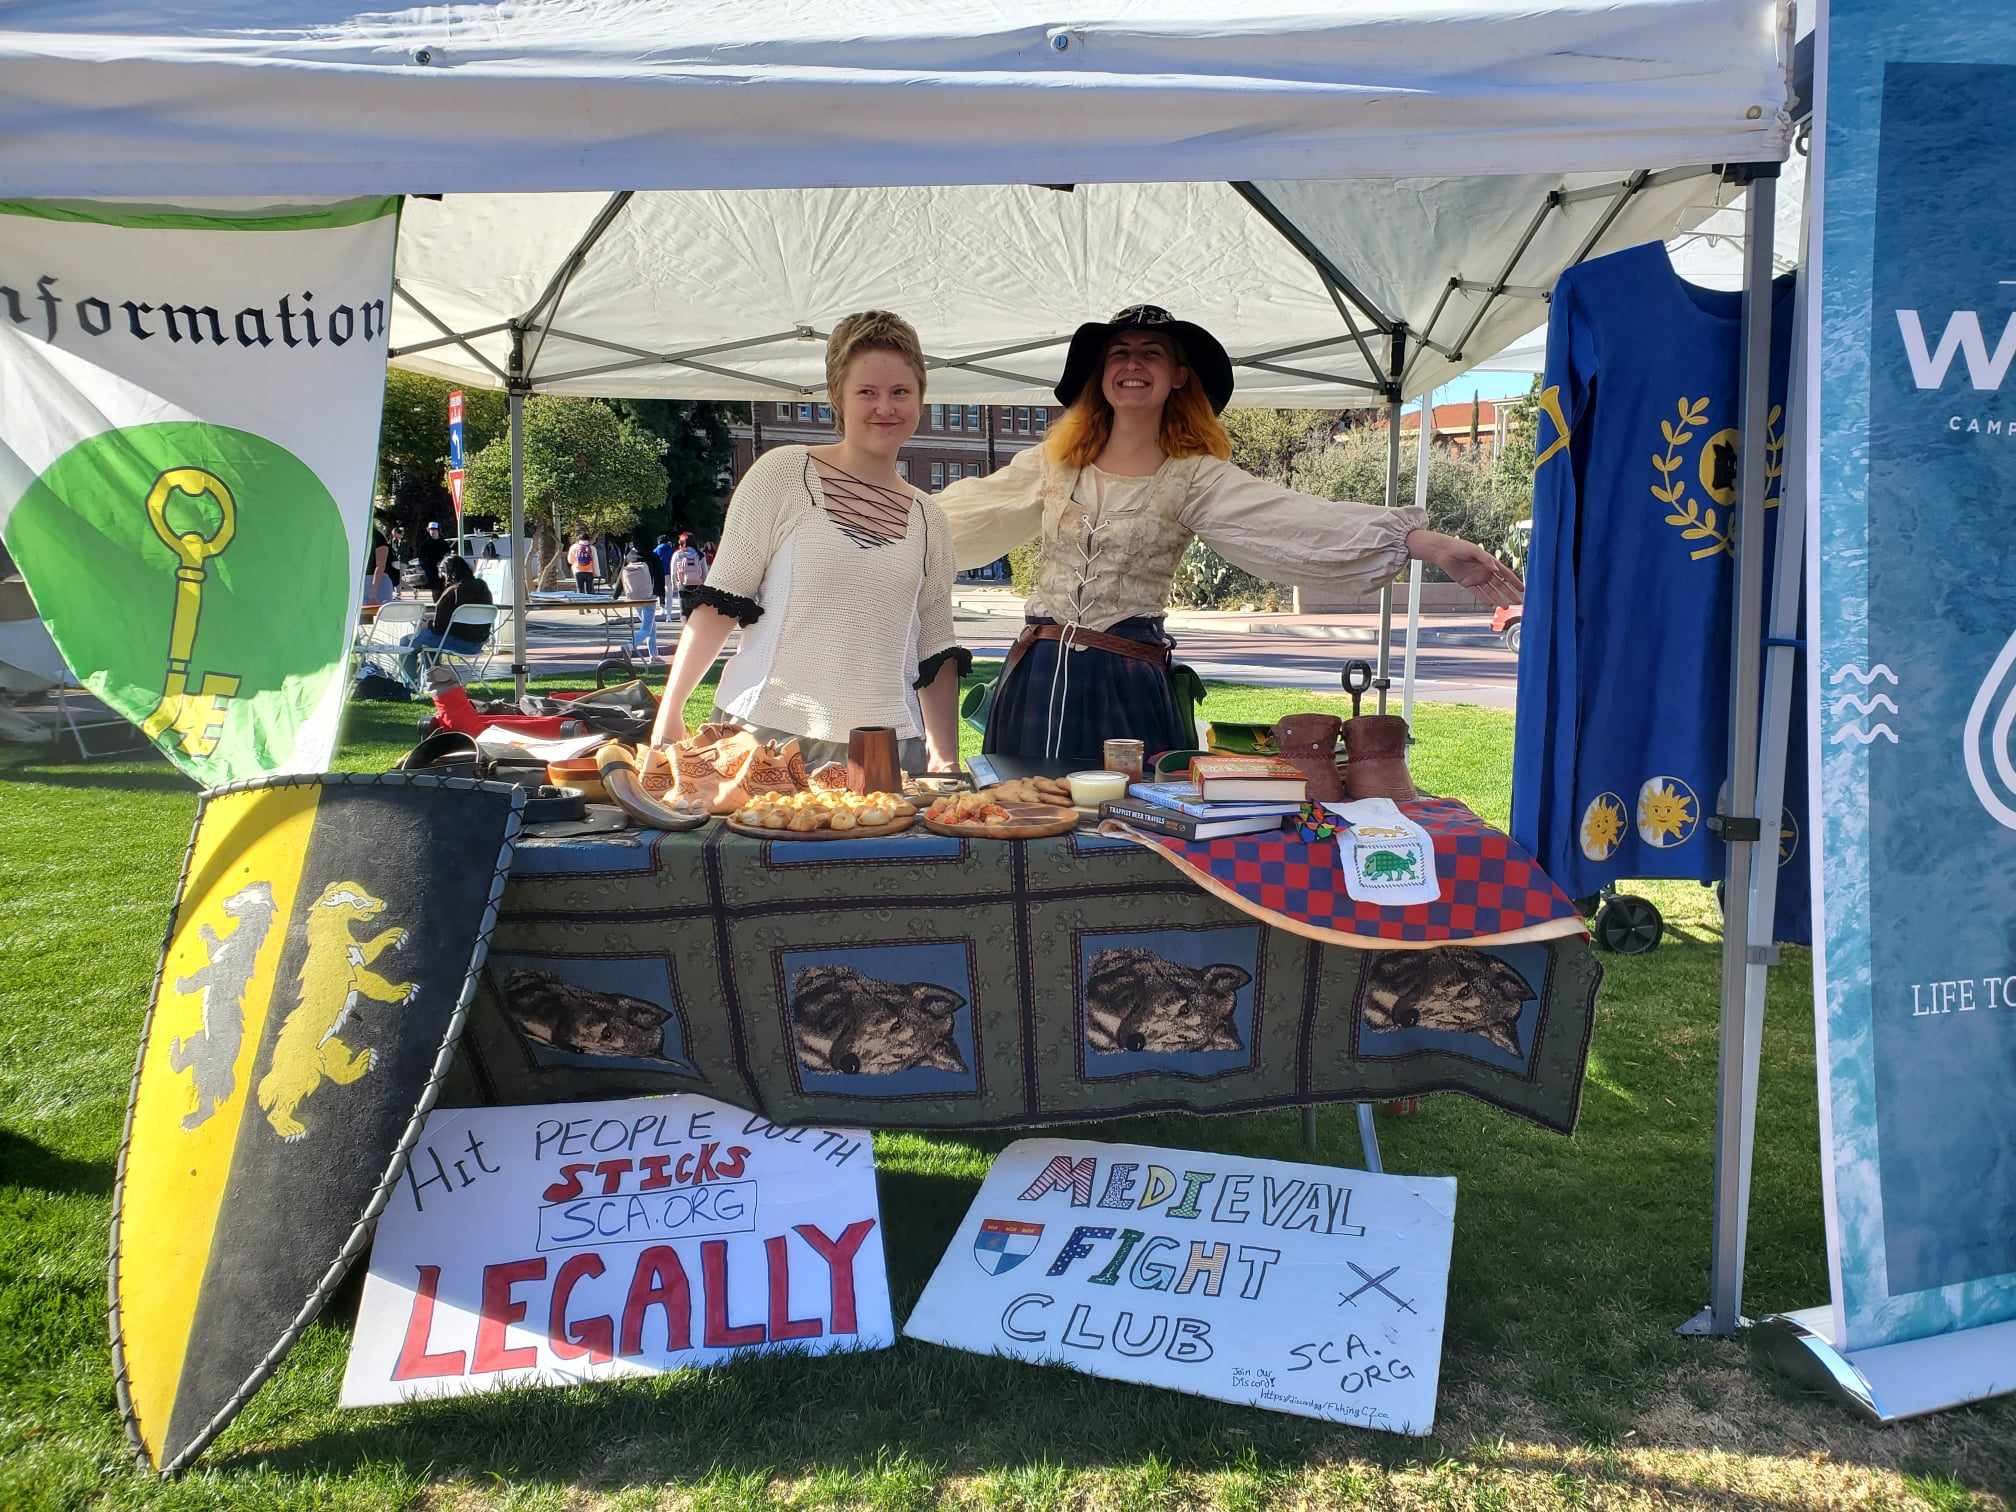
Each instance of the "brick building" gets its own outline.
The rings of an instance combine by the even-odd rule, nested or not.
[[[924,492],[936,493],[948,483],[969,476],[985,476],[1007,465],[1018,452],[1041,442],[1061,410],[1056,406],[927,404],[916,434],[900,455],[898,469]],[[734,447],[733,481],[738,483],[758,454],[782,445],[822,444],[835,439],[831,406],[813,401],[755,401],[729,428]]]
[[[1477,423],[1475,444],[1478,457],[1489,460],[1502,442],[1506,420],[1499,401],[1480,400],[1472,401],[1435,405],[1431,444],[1439,449],[1461,455],[1470,455],[1472,447],[1471,425],[1474,416]],[[1348,422],[1342,422],[1332,435],[1341,435],[1352,426],[1360,425],[1383,431],[1385,423],[1384,413],[1366,410],[1353,412]],[[1401,430],[1403,450],[1418,446],[1419,406],[1401,416]]]

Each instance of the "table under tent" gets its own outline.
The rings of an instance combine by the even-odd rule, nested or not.
[[[1385,406],[1388,422],[1387,503],[1398,503],[1400,409],[1536,328],[1561,270],[1596,254],[1689,231],[1747,183],[1742,517],[1762,520],[1764,407],[1775,173],[1791,147],[1791,9],[1772,0],[1642,0],[1600,5],[1473,0],[1427,9],[1391,0],[1226,4],[1221,0],[1089,0],[1064,24],[991,0],[894,7],[865,0],[753,0],[672,11],[638,0],[355,11],[337,0],[239,0],[136,17],[122,5],[31,0],[0,39],[0,123],[26,149],[6,153],[0,188],[8,196],[280,199],[407,193],[401,228],[390,339],[398,365],[508,392],[513,441],[512,532],[524,535],[517,439],[529,393],[793,401],[822,393],[823,340],[834,319],[867,306],[896,308],[925,335],[933,401],[1044,403],[1078,322],[1148,299],[1216,332],[1236,358],[1237,404],[1295,407]],[[1711,1330],[1737,1328],[1761,1001],[1745,909],[1727,918]],[[1727,890],[1744,899],[1751,886],[1762,575],[1754,552],[1739,559]],[[1379,653],[1382,711],[1390,672],[1390,594]]]

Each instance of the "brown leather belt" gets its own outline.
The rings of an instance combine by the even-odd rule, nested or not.
[[[1003,685],[1027,650],[1039,640],[1064,641],[1068,631],[1070,649],[1085,647],[1145,662],[1167,669],[1172,659],[1169,647],[1108,633],[1050,623],[1026,625],[1012,646],[1005,661],[1002,676]]]

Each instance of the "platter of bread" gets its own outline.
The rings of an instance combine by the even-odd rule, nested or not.
[[[904,832],[916,822],[917,805],[900,795],[883,792],[855,794],[844,789],[817,787],[788,793],[772,791],[761,793],[727,816],[727,828],[742,834],[769,840],[816,841],[870,838]]]
[[[1078,826],[1080,812],[1071,805],[1068,785],[1051,778],[1024,778],[965,793],[950,794],[937,798],[921,811],[924,828],[940,835],[1001,840],[1033,839],[1066,833]]]

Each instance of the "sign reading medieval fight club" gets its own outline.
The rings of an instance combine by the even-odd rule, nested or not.
[[[702,1096],[681,1096],[525,1107],[440,1110],[431,1117],[378,1228],[341,1397],[342,1406],[361,1406],[528,1384],[557,1385],[653,1373],[779,1346],[812,1352],[889,1346],[894,1340],[870,1139],[865,1131],[783,1127]]]
[[[1401,1177],[1203,1152],[1082,1141],[1021,1140],[1000,1154],[904,1329],[909,1337],[1358,1426],[1423,1436],[1433,1429],[1455,1208],[1454,1179]]]
[[[359,591],[384,380],[397,199],[379,198],[260,211],[0,202],[0,532],[55,643],[78,678],[204,785],[327,768],[336,740],[349,628]]]
[[[2016,149],[2016,21],[2006,4],[1966,0],[1932,9],[1891,0],[1836,0],[1822,34],[1828,61],[1820,289],[1815,752],[1825,801],[1815,886],[1825,894],[1825,950],[1816,959],[1821,1016],[1822,1122],[1837,1344],[1861,1350],[2016,1318],[2016,872],[2016,228],[2006,169]],[[2007,1354],[1992,1373],[2008,1388]]]

